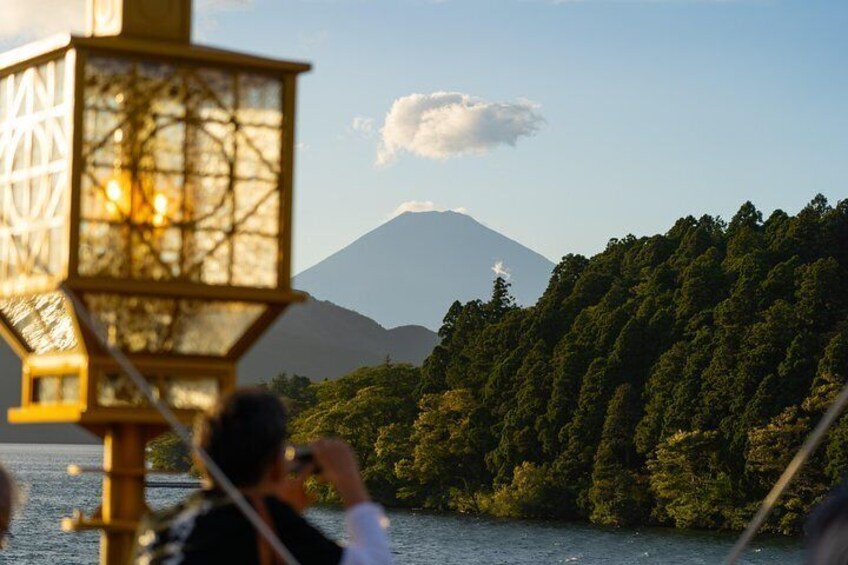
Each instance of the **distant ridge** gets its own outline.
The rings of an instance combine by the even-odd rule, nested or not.
[[[455,300],[466,301],[479,298],[488,298],[495,275],[492,268],[499,262],[511,275],[512,292],[520,305],[533,305],[547,287],[554,264],[543,256],[481,224],[470,216],[454,212],[422,212],[402,214],[361,237],[343,249],[295,277],[294,286],[324,300],[328,300],[361,313],[389,328],[408,324],[418,324],[435,330],[440,327],[442,318]]]
[[[292,306],[258,342],[240,364],[239,371],[243,383],[267,381],[281,371],[307,376],[314,380],[334,379],[361,367],[379,364],[387,360],[421,364],[438,342],[438,335],[421,326],[406,326],[387,330],[368,317],[329,302],[312,299],[305,304]]]
[[[360,367],[379,364],[389,358],[394,362],[407,362],[420,365],[439,341],[436,334],[420,326],[408,326],[387,330],[372,320],[355,312],[324,301],[310,300],[306,303],[292,306],[269,330],[241,362],[239,368],[239,384],[253,384],[269,380],[280,372],[296,373],[317,380],[336,378]],[[4,342],[0,341],[0,442],[31,443],[87,443],[94,439],[85,432],[70,425],[28,425],[12,426],[6,423],[7,407],[20,405],[20,361]]]

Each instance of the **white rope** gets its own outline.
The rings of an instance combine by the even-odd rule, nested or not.
[[[770,514],[778,500],[806,462],[816,449],[829,429],[840,415],[848,404],[848,382],[838,396],[821,419],[814,430],[810,433],[798,451],[762,503],[757,513],[740,536],[725,560],[725,565],[735,565],[762,525]]]
[[[275,553],[289,565],[300,565],[297,560],[281,541],[277,535],[259,515],[221,469],[204,450],[194,444],[188,431],[168,406],[157,397],[148,383],[122,351],[108,343],[104,338],[98,323],[92,318],[85,306],[72,290],[63,283],[59,287],[73,304],[80,320],[94,335],[99,343],[110,355],[161,415],[187,448],[191,450],[204,467],[217,486],[221,488],[264,539],[270,544]]]

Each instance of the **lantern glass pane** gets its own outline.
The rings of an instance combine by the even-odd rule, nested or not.
[[[62,389],[61,394],[63,403],[77,403],[80,399],[80,381],[78,375],[64,375],[62,378]]]
[[[33,379],[33,402],[40,404],[58,404],[61,400],[61,378],[57,376],[41,376]]]
[[[60,291],[35,296],[0,299],[0,314],[31,351],[37,354],[41,354],[68,351],[77,347],[77,340],[73,321],[66,304],[66,299]]]
[[[79,402],[79,376],[74,374],[67,374],[63,375],[46,375],[34,377],[32,381],[32,402],[38,404],[70,404]]]
[[[226,355],[237,341],[258,319],[265,311],[264,305],[238,302],[212,302],[195,300],[105,295],[85,295],[85,304],[107,333],[107,340],[131,353],[169,353],[187,355],[200,355],[221,356]]]
[[[97,388],[97,402],[99,406],[106,407],[142,407],[147,405],[147,401],[142,393],[129,377],[120,373],[110,373],[108,374],[101,374],[98,379]]]
[[[167,377],[164,381],[164,394],[166,402],[172,407],[178,409],[186,409],[205,410],[211,408],[219,397],[219,381],[214,378],[187,378]]]
[[[201,284],[267,288],[279,287],[283,114],[282,79],[235,71],[92,55],[86,62],[81,216],[86,228],[80,231],[80,274],[90,276],[121,277],[156,281],[179,280]]]
[[[67,245],[65,234],[67,226],[70,108],[68,102],[73,85],[66,78],[64,57],[0,77],[0,292],[15,293],[37,284],[49,284],[64,270]]]

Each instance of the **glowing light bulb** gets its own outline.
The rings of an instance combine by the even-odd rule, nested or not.
[[[123,194],[123,189],[119,180],[117,179],[112,179],[108,181],[106,188],[106,194],[108,199],[113,202],[116,203],[122,200]]]
[[[153,205],[154,214],[152,219],[155,226],[159,227],[165,224],[165,220],[168,209],[168,198],[162,193],[156,193],[153,199],[152,207]]]
[[[153,209],[157,215],[165,215],[168,209],[168,200],[166,196],[162,193],[158,193],[154,196],[153,203]]]
[[[113,138],[116,143],[120,143],[122,142],[124,137],[123,130],[119,128],[117,129],[116,129],[113,135]]]

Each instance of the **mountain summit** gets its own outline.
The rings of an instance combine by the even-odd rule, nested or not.
[[[415,323],[436,330],[454,300],[464,301],[489,298],[494,277],[500,274],[512,284],[512,292],[519,304],[532,305],[546,288],[554,265],[545,257],[486,227],[467,215],[455,212],[407,212],[387,222],[321,262],[296,276],[294,287],[308,292],[317,298],[330,301],[368,316],[388,328]]]

